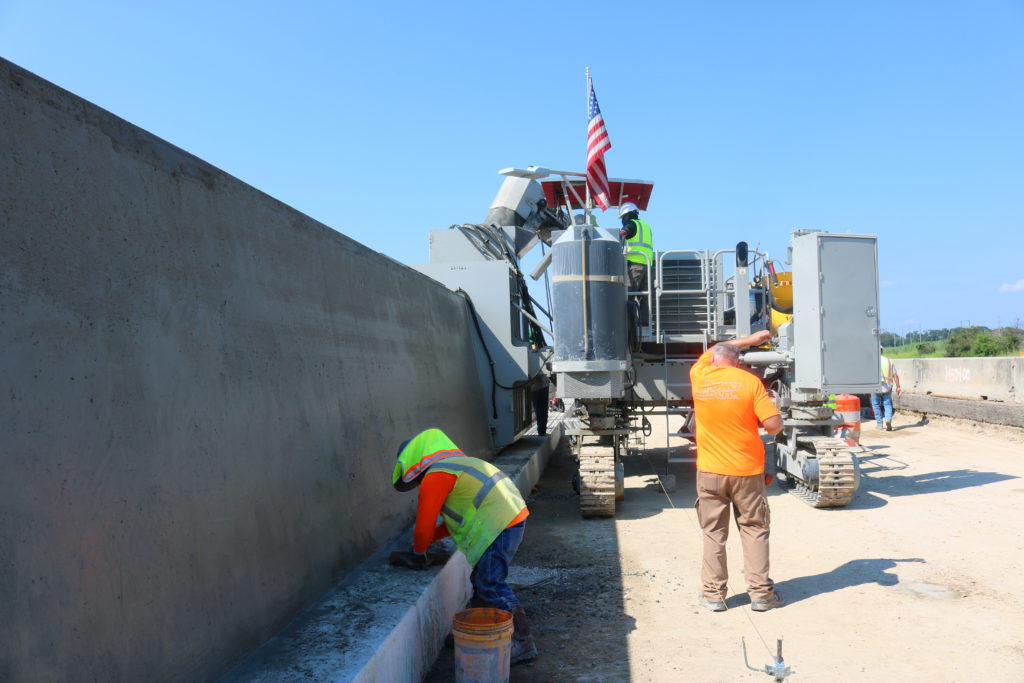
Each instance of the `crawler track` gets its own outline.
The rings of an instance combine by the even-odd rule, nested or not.
[[[615,517],[615,463],[614,450],[612,446],[582,445],[579,455],[580,490],[580,507],[581,515],[588,518],[601,517]]]
[[[859,484],[859,465],[852,449],[841,439],[823,436],[802,435],[797,438],[798,448],[811,451],[818,461],[819,475],[819,484],[817,489],[813,489],[804,482],[790,475],[780,478],[780,484],[794,495],[815,508],[842,507],[850,502]]]

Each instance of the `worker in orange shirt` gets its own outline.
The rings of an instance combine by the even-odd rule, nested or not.
[[[782,605],[785,601],[774,589],[774,583],[769,576],[769,508],[765,491],[764,448],[758,429],[759,422],[769,434],[775,435],[783,429],[783,420],[759,378],[738,366],[740,349],[763,344],[771,338],[771,332],[764,330],[740,339],[719,343],[704,353],[692,367],[690,373],[696,419],[697,457],[697,513],[703,532],[702,590],[698,599],[703,606],[715,612],[724,611],[728,576],[726,552],[731,507],[734,512],[742,543],[747,590],[753,611],[766,611]]]
[[[509,566],[522,540],[529,511],[516,485],[496,467],[485,461],[467,456],[439,429],[427,429],[400,446],[393,474],[393,486],[400,491],[419,490],[414,536],[414,568],[424,569],[430,564],[426,551],[432,542],[450,535],[471,566],[472,606],[498,608],[512,613],[514,628],[510,660],[512,664],[536,658],[537,653],[525,611],[507,582]],[[435,526],[439,515],[444,522]]]

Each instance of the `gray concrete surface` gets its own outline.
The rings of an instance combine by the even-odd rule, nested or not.
[[[774,484],[767,491],[771,517],[771,576],[788,603],[767,613],[750,612],[743,571],[742,543],[732,523],[727,546],[729,577],[725,613],[711,613],[699,605],[702,539],[694,505],[696,492],[694,464],[666,465],[665,432],[657,428],[646,441],[647,453],[625,457],[625,495],[612,519],[581,519],[570,481],[575,466],[568,450],[556,451],[535,490],[530,525],[513,565],[524,575],[547,579],[520,582],[517,594],[530,618],[539,658],[511,668],[510,683],[566,682],[705,683],[770,683],[774,678],[746,668],[742,648],[745,641],[751,667],[770,665],[780,637],[786,664],[796,670],[786,683],[922,683],[949,682],[1020,683],[1024,665],[1024,574],[1020,571],[1024,550],[1024,430],[958,423],[940,418],[923,420],[899,414],[892,432],[867,428],[861,436],[861,486],[848,507],[816,510]],[[454,664],[452,650],[444,650],[424,683],[452,683]],[[678,490],[666,496],[657,481],[666,467],[679,478]]]
[[[950,358],[894,359],[895,366],[900,378],[902,388],[909,393],[939,396],[943,398],[974,400],[985,400],[1019,404],[1024,403],[1024,357],[994,357],[990,358]]]
[[[6,61],[0,60],[0,386],[4,400],[0,451],[0,680],[207,680],[217,677],[267,639],[411,522],[415,498],[396,495],[388,478],[400,441],[429,426],[442,427],[467,453],[491,456],[464,300],[437,283],[284,205],[208,164]]]
[[[390,550],[408,550],[412,541],[412,527],[384,547],[338,585],[321,602],[307,610],[288,627],[222,679],[221,683],[297,683],[307,681],[353,681],[360,683],[422,680],[437,658],[447,633],[451,632],[454,613],[464,608],[471,594],[469,579],[471,569],[462,554],[456,552],[444,566],[431,568],[422,572],[388,566],[386,562]],[[515,481],[527,500],[562,435],[561,414],[553,414],[549,435],[538,438],[535,431],[501,451],[492,462]]]

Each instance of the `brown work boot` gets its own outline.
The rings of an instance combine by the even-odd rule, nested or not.
[[[518,605],[512,613],[514,630],[512,638],[510,658],[510,664],[516,664],[520,662],[532,660],[537,656],[538,652],[533,640],[530,626],[523,607]]]

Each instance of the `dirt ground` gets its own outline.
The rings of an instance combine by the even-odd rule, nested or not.
[[[764,671],[782,638],[784,662],[795,671],[793,681],[1024,681],[1024,431],[899,415],[891,433],[864,426],[861,488],[846,509],[816,510],[776,486],[770,487],[772,576],[788,604],[765,614],[750,611],[743,581],[741,551],[734,527],[729,539],[730,589],[727,612],[711,613],[698,606],[700,530],[695,517],[693,464],[672,465],[679,487],[668,497],[658,485],[656,474],[665,472],[664,436],[647,440],[647,454],[626,459],[626,493],[614,520],[582,520],[571,485],[572,459],[564,445],[555,455],[532,494],[526,534],[510,577],[531,618],[540,655],[535,661],[512,666],[510,681],[772,681]],[[443,650],[427,682],[454,681],[454,650]],[[741,638],[746,644],[751,671],[745,666]]]

